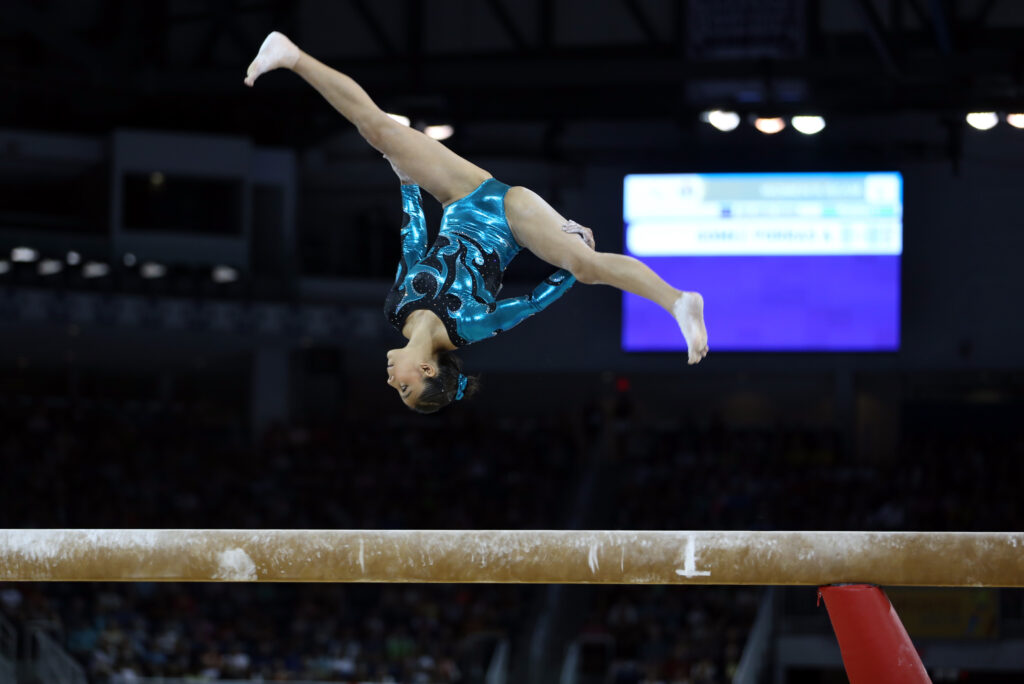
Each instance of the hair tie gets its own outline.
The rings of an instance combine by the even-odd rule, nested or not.
[[[460,373],[458,383],[458,389],[455,398],[456,401],[463,399],[465,389],[468,381],[468,378],[464,375]]]

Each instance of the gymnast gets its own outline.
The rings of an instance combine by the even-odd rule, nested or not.
[[[430,137],[397,122],[380,109],[354,80],[307,55],[285,36],[276,31],[269,33],[247,71],[245,82],[250,87],[262,73],[285,67],[302,77],[354,126],[366,141],[385,156],[399,176],[406,220],[401,232],[403,252],[395,282],[386,299],[385,312],[389,320],[408,341],[404,347],[387,352],[388,382],[408,407],[428,414],[476,392],[479,379],[463,374],[461,363],[452,350],[496,335],[550,305],[577,281],[587,284],[607,284],[652,300],[676,318],[688,348],[688,364],[698,364],[708,352],[702,295],[673,288],[642,262],[621,254],[596,252],[591,230],[564,218],[537,194],[522,186],[509,187]],[[497,300],[503,273],[516,254],[524,248],[558,269],[527,296]],[[420,186],[441,203],[444,209],[439,236],[427,250],[425,223],[420,202]]]

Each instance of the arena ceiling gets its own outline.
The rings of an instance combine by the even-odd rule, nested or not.
[[[1024,3],[1006,0],[208,0],[9,0],[2,5],[0,25],[0,127],[103,133],[120,126],[222,132],[249,136],[260,142],[301,146],[314,144],[335,132],[339,124],[314,93],[293,76],[270,74],[252,91],[241,84],[245,68],[269,29],[282,29],[313,55],[356,76],[385,108],[402,110],[420,119],[459,123],[522,122],[555,127],[578,121],[691,121],[703,108],[722,107],[757,113],[809,111],[846,114],[921,111],[953,115],[968,109],[1020,110],[1024,93]]]

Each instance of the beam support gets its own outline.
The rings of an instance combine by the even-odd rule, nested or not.
[[[227,581],[651,584],[786,585],[821,585],[843,583],[926,586],[1024,586],[1024,533],[892,532],[602,531],[285,530],[32,530],[0,530],[0,581]]]

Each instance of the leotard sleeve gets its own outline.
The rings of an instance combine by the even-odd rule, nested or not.
[[[560,269],[544,280],[529,294],[518,297],[499,300],[494,311],[487,319],[493,329],[492,334],[510,329],[535,313],[543,310],[569,290],[576,281],[575,277],[568,271],[564,269]]]
[[[403,225],[401,229],[402,255],[396,278],[396,283],[400,284],[413,266],[425,257],[427,246],[427,232],[425,219],[421,203],[421,198],[419,186],[414,184],[403,184],[401,188],[404,217]]]

